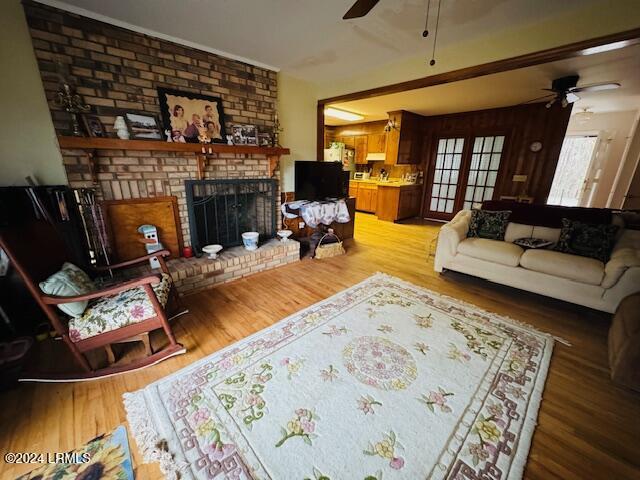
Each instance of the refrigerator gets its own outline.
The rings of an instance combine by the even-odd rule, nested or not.
[[[344,143],[338,142],[333,142],[330,148],[324,150],[324,162],[341,162],[343,166],[343,171],[350,171],[349,178],[352,178],[355,171],[355,151],[345,147]]]

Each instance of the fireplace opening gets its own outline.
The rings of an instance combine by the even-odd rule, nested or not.
[[[211,244],[219,244],[225,247],[242,245],[242,232],[254,231],[259,232],[261,240],[275,237],[276,231],[276,179],[217,179],[215,180],[186,180],[185,185],[192,247],[200,254],[202,247]]]

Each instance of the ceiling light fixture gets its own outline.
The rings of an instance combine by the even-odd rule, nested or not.
[[[393,130],[399,130],[399,129],[395,121],[395,119],[390,118],[384,128],[384,132],[390,132]]]
[[[629,40],[621,40],[623,41],[614,42],[584,49],[581,53],[583,55],[591,55],[610,51],[626,47],[632,45],[637,42]]]
[[[593,112],[589,111],[589,107],[585,107],[587,108],[583,108],[581,112],[578,112],[574,114],[575,119],[576,119],[579,124],[585,124],[589,122],[592,118],[593,116]]]
[[[324,114],[331,117],[340,119],[348,121],[356,121],[363,120],[365,116],[347,111],[338,109],[331,107],[329,107],[324,110]]]

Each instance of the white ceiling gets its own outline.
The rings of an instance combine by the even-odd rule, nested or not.
[[[171,37],[279,69],[297,77],[318,83],[340,78],[347,78],[369,69],[424,53],[427,60],[431,48],[432,36],[425,40],[421,35],[424,28],[427,0],[383,0],[364,18],[345,21],[341,18],[355,0],[64,0],[39,0],[44,3],[63,8],[84,9],[89,16],[102,15],[106,21],[113,20]],[[517,28],[571,11],[596,0],[442,0],[438,46],[442,47],[457,42],[486,36],[488,32]],[[437,2],[433,0],[430,24],[434,24]]]
[[[374,121],[388,118],[386,112],[402,109],[425,115],[434,115],[478,110],[515,105],[545,95],[543,88],[550,88],[552,79],[577,73],[580,77],[578,87],[603,82],[617,82],[623,85],[616,90],[578,94],[581,98],[574,106],[574,113],[585,107],[594,112],[628,111],[640,108],[640,45],[589,56],[580,57],[472,79],[367,99],[335,104],[334,107],[364,115],[364,121]],[[326,117],[327,125],[342,125],[352,123]]]

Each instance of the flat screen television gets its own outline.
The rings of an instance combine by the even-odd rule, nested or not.
[[[295,200],[322,201],[331,198],[343,198],[347,197],[349,180],[349,171],[343,171],[342,163],[338,162],[295,161]]]

